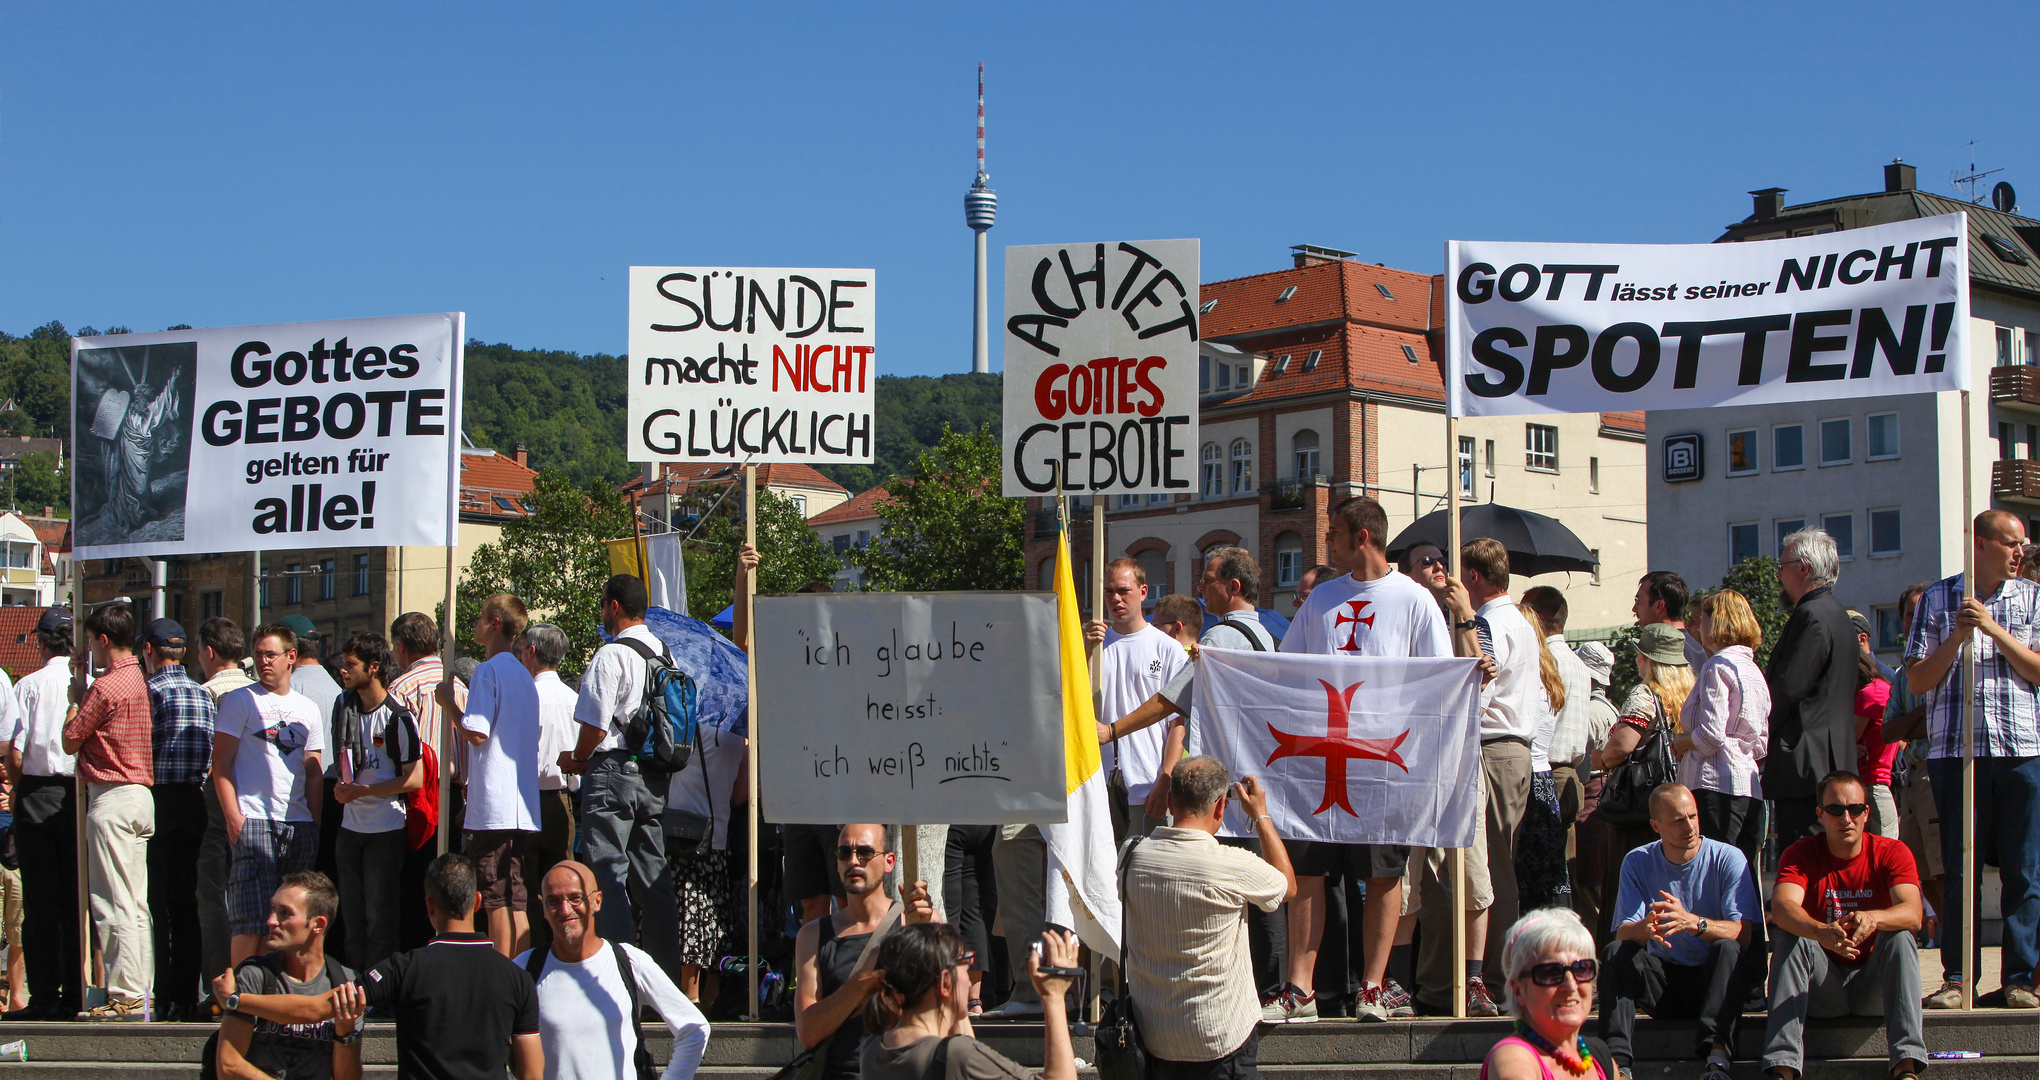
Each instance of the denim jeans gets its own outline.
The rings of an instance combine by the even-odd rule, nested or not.
[[[594,754],[583,777],[580,831],[584,861],[590,866],[606,901],[596,917],[598,933],[608,941],[634,943],[647,952],[676,980],[680,977],[677,903],[665,847],[662,819],[665,806],[665,784],[650,784],[621,750]]]
[[[2034,879],[2040,871],[2040,823],[2033,820],[2040,811],[2040,757],[2006,758],[1975,758],[1976,779],[1975,796],[1979,872],[1986,852],[1995,852],[2000,872],[2004,920],[2002,962],[2004,984],[2032,987],[2035,981],[2036,935],[2040,935],[2040,887]],[[1961,857],[1965,819],[1961,758],[1938,758],[1927,761],[1940,818],[1940,831],[1946,872],[1941,920],[1942,962],[1948,978],[1959,978],[1966,969],[1961,956],[1963,887],[1974,887],[1961,879]]]

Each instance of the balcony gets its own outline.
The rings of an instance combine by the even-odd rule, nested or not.
[[[2040,367],[2028,366],[2001,366],[1990,369],[1989,386],[1990,400],[1995,404],[2024,409],[2040,410]]]
[[[1269,499],[1268,512],[1276,513],[1306,510],[1310,504],[1312,490],[1327,485],[1328,479],[1322,474],[1313,474],[1309,476],[1273,481],[1262,485],[1261,493]]]
[[[2040,504],[2040,461],[2000,460],[1992,463],[1991,493],[1993,499]],[[1993,391],[1995,395],[1997,380],[1993,377]]]

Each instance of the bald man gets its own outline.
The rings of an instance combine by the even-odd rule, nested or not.
[[[514,960],[534,978],[537,987],[541,1040],[545,1053],[545,1080],[634,1080],[649,1073],[652,1062],[637,1021],[648,1001],[673,1033],[672,1056],[662,1072],[662,1080],[683,1080],[693,1076],[702,1059],[710,1028],[703,1015],[647,953],[628,943],[602,941],[595,924],[604,899],[591,868],[569,859],[555,864],[542,879],[541,894],[545,919],[551,931],[550,948],[525,952]],[[620,1034],[612,1030],[612,1017],[631,1016],[632,1024]]]

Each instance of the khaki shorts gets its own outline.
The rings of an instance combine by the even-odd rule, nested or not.
[[[1452,883],[1449,849],[1411,848],[1403,884],[1401,916],[1417,915],[1423,908],[1423,881],[1427,878],[1436,883],[1443,895],[1450,895]],[[1475,815],[1472,845],[1466,852],[1466,878],[1473,910],[1486,910],[1494,904],[1494,893],[1488,867],[1485,806],[1488,793],[1485,770],[1476,770],[1479,780],[1479,804],[1483,811]]]
[[[23,946],[22,931],[24,910],[22,881],[19,871],[0,868],[0,933],[4,933],[5,944],[11,948],[19,948]]]
[[[524,912],[529,904],[521,866],[526,837],[534,834],[513,830],[466,831],[463,854],[474,863],[483,910],[507,909]]]
[[[1912,852],[1917,866],[1925,870],[1929,877],[1942,877],[1945,873],[1938,814],[1931,783],[1923,770],[1918,770],[1911,779],[1903,796],[1904,806],[1899,815],[1899,837]]]

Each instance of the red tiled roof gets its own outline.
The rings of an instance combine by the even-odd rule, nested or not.
[[[1338,261],[1203,284],[1199,298],[1216,306],[1201,318],[1200,335],[1266,352],[1259,344],[1245,340],[1282,328],[1342,321],[1358,321],[1420,334],[1442,324],[1432,319],[1437,280],[1435,276],[1350,261]],[[1297,291],[1286,301],[1277,299],[1292,285]],[[1377,285],[1387,288],[1385,297]]]
[[[19,515],[22,519],[34,532],[39,542],[43,544],[46,551],[59,552],[70,550],[70,521],[66,519]]]
[[[1642,435],[1645,431],[1645,414],[1640,411],[1626,411],[1624,412],[1605,412],[1601,414],[1601,425],[1607,428]]]
[[[497,518],[514,518],[526,515],[521,505],[521,497],[531,491],[537,472],[507,456],[491,450],[462,449],[460,514]],[[498,498],[506,500],[510,506],[497,502]]]
[[[0,667],[4,667],[11,678],[17,679],[42,667],[41,654],[32,634],[46,607],[0,607]]]
[[[702,464],[664,463],[658,478],[647,485],[641,475],[619,486],[619,491],[625,494],[658,495],[684,492],[699,484],[742,480],[742,465],[732,463]],[[801,488],[848,493],[846,488],[803,463],[771,463],[758,466],[759,486],[771,488]]]
[[[809,519],[809,524],[817,526],[856,521],[877,519],[880,515],[880,505],[889,495],[883,486],[875,486],[834,507],[824,511]]]

